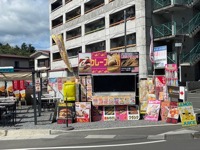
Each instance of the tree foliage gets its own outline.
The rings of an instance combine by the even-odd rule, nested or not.
[[[25,56],[29,56],[36,51],[35,48],[36,47],[34,47],[30,44],[27,45],[26,43],[22,43],[21,47],[17,46],[17,45],[14,47],[10,46],[7,42],[7,44],[4,44],[0,43],[0,54],[5,54],[16,55]]]

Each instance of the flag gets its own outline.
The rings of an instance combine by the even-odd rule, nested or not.
[[[66,52],[64,42],[62,36],[63,35],[54,35],[53,33],[52,37],[58,47],[61,57],[66,65],[69,71],[72,72],[73,72],[70,62],[68,57],[67,50]]]
[[[151,62],[154,63],[154,59],[153,46],[153,30],[151,25],[150,32],[150,36],[151,40],[150,47],[149,57]]]

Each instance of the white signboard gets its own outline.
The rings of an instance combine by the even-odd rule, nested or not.
[[[154,58],[155,66],[154,64],[155,69],[158,68],[165,68],[165,64],[167,64],[167,46],[160,46],[158,47],[154,47]]]
[[[35,81],[35,90],[36,92],[40,92],[41,91],[40,84],[40,78],[37,78]]]
[[[179,89],[179,99],[183,100],[184,103],[185,101],[185,87],[184,86],[180,86]]]

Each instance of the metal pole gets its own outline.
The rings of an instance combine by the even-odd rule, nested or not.
[[[38,76],[40,80],[40,91],[38,93],[38,108],[39,116],[41,116],[41,95],[42,85],[41,87],[42,83],[41,79],[40,70],[38,73]]]
[[[36,97],[35,84],[35,70],[33,70],[32,73],[32,79],[33,93],[33,101],[34,105],[33,103],[34,107],[34,124],[37,125],[37,114],[36,110],[37,112],[36,107]]]
[[[125,52],[126,52],[127,41],[126,30],[126,10],[124,10],[124,40]]]
[[[66,126],[68,129],[68,111],[69,113],[68,108],[67,96],[66,98]]]

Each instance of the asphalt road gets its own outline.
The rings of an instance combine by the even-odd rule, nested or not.
[[[160,139],[148,139],[149,135],[155,135],[165,133],[171,131],[175,133],[177,131],[184,130],[178,125],[171,126],[146,127],[134,128],[112,129],[103,130],[81,131],[70,131],[70,132],[55,136],[56,135],[49,136],[45,138],[31,139],[16,140],[12,140],[0,141],[0,150],[6,149],[27,150],[47,150],[54,149],[52,150],[67,149],[76,149],[74,150],[82,149],[86,149],[97,150],[101,149],[108,150],[112,149],[119,150],[123,149],[124,150],[148,150],[146,149],[153,150],[151,149],[158,150],[180,149],[185,150],[200,150],[200,144],[199,139],[194,139],[187,135],[171,136],[170,138]]]

